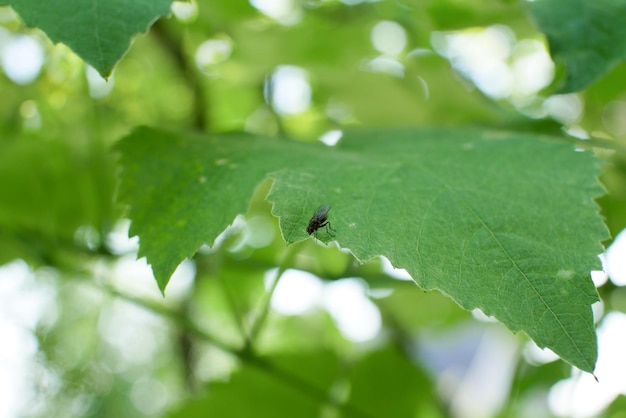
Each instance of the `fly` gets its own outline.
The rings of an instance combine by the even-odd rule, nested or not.
[[[324,204],[319,206],[310,220],[308,225],[306,231],[309,235],[313,234],[317,239],[317,230],[321,228],[326,227],[326,232],[331,236],[335,236],[330,231],[335,231],[329,221],[327,221],[328,213],[332,206]]]

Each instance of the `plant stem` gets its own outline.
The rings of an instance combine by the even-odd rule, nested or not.
[[[182,37],[173,36],[173,31],[168,28],[165,20],[161,19],[152,26],[150,33],[156,37],[167,53],[173,57],[173,61],[177,66],[192,92],[193,98],[193,120],[194,128],[200,131],[210,131],[209,111],[205,99],[205,92],[199,75],[194,62],[185,52]]]
[[[297,245],[292,245],[287,247],[286,253],[284,254],[283,259],[278,268],[271,286],[267,293],[265,294],[265,298],[262,304],[261,311],[252,325],[249,333],[246,339],[246,348],[251,349],[265,323],[270,310],[271,299],[283,274],[288,268],[293,266],[293,261],[298,251]]]

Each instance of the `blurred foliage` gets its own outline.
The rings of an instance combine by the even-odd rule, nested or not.
[[[543,134],[586,131],[593,138],[588,144],[605,160],[601,177],[609,193],[598,200],[613,238],[626,224],[626,129],[623,125],[626,87],[620,50],[597,64],[609,73],[594,73],[592,83],[574,96],[583,110],[573,119],[550,119],[550,113],[540,111],[555,91],[551,86],[522,100],[486,95],[457,64],[433,48],[433,34],[470,33],[498,25],[512,32],[511,49],[522,40],[543,40],[524,2],[494,0],[343,2],[332,0],[291,2],[293,21],[284,24],[264,14],[244,0],[193,1],[191,17],[166,16],[137,38],[120,61],[134,34],[167,9],[153,10],[134,30],[122,32],[100,73],[106,73],[120,59],[109,81],[110,93],[100,94],[80,58],[93,63],[73,41],[88,42],[77,29],[59,19],[55,30],[71,29],[70,38],[57,37],[27,15],[40,7],[52,7],[55,13],[38,16],[44,19],[73,15],[77,2],[1,1],[14,6],[22,21],[8,8],[0,8],[3,75],[0,84],[0,263],[22,258],[29,263],[43,308],[34,309],[28,297],[16,301],[40,315],[30,330],[36,338],[36,353],[31,356],[30,393],[24,393],[22,416],[61,417],[120,417],[191,416],[212,410],[221,416],[240,411],[279,416],[278,410],[292,416],[462,416],[450,406],[458,400],[463,376],[455,366],[446,368],[418,353],[424,329],[453,333],[471,316],[440,293],[424,293],[410,282],[394,279],[378,258],[361,265],[350,254],[309,241],[287,248],[265,198],[270,184],[259,185],[245,214],[221,235],[212,249],[204,248],[178,270],[162,299],[149,269],[134,261],[136,246],[119,243],[125,209],[114,206],[117,155],[109,150],[113,143],[140,125],[184,131],[226,132],[235,130],[313,140],[329,130],[355,125],[374,126],[420,125],[455,126],[469,123]],[[287,269],[310,272],[329,284],[358,276],[382,315],[383,330],[375,340],[360,344],[346,337],[330,312],[321,305],[300,314],[285,315],[268,307],[270,282]],[[516,353],[517,368],[504,385],[508,397],[492,410],[492,415],[523,417],[538,401],[547,417],[546,397],[551,386],[571,373],[562,361],[539,365]],[[274,108],[267,90],[276,68],[287,64],[305,69],[313,92],[310,107],[300,114],[286,115]],[[401,76],[375,70],[370,63],[382,54],[372,46],[371,29],[382,20],[400,23],[408,38],[404,50],[391,57],[404,69]],[[17,83],[8,73],[7,47],[22,37],[32,37],[44,49],[44,62],[34,81]],[[196,66],[197,49],[209,39],[231,46],[222,57]],[[599,289],[607,308],[626,312],[624,290],[610,282]],[[621,395],[602,416],[619,416],[625,404]],[[556,14],[564,24],[579,23],[589,17],[572,11],[570,19]],[[584,41],[596,31],[576,31],[578,41]],[[555,82],[573,76],[558,67]],[[473,351],[459,343],[459,349],[471,360]],[[558,52],[552,37],[542,22],[553,52]],[[624,43],[621,37],[609,40],[615,48]],[[481,329],[494,329],[498,324],[480,324]],[[619,33],[623,25],[606,23]],[[512,337],[519,348],[524,338]],[[480,389],[487,391],[489,382],[481,382]]]
[[[553,0],[531,2],[530,8],[540,28],[546,35],[555,61],[565,66],[565,78],[559,87],[559,91],[565,93],[578,91],[588,86],[618,63],[626,60],[626,44],[624,40],[626,31],[620,21],[626,10],[626,6],[621,0],[585,0],[574,3],[569,3]]]

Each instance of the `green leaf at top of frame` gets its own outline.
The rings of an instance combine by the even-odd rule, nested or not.
[[[626,14],[626,3],[622,0],[580,0],[572,1],[550,0],[530,2],[530,9],[541,31],[545,33],[549,44],[551,53],[555,61],[565,66],[565,78],[558,88],[561,93],[575,92],[585,88],[610,70],[618,63],[626,60],[626,26],[623,21]]]
[[[131,234],[140,236],[140,256],[146,256],[162,290],[178,264],[205,243],[211,244],[239,213],[244,213],[254,189],[266,176],[275,180],[267,199],[273,203],[272,213],[280,218],[281,233],[289,244],[310,238],[304,230],[319,204],[330,204],[329,220],[336,231],[333,239],[322,228],[318,234],[322,241],[335,240],[362,261],[384,254],[397,267],[406,268],[422,289],[438,289],[468,310],[477,308],[497,318],[513,331],[525,331],[540,347],[548,347],[579,369],[592,372],[598,353],[591,306],[598,298],[589,271],[600,267],[597,256],[603,249],[600,242],[608,236],[594,200],[603,190],[597,179],[597,159],[589,152],[575,152],[571,143],[528,134],[462,128],[447,128],[368,130],[348,132],[336,147],[236,134],[209,137],[186,135],[141,127],[118,144],[123,171],[119,197],[130,206]]]
[[[20,16],[27,26],[40,28],[54,42],[61,42],[69,47],[86,62],[93,66],[105,79],[110,75],[115,65],[122,57],[128,49],[132,39],[136,34],[145,32],[152,23],[169,12],[172,0],[44,0],[0,0],[0,6],[11,6]]]

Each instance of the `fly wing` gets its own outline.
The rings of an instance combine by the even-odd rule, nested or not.
[[[327,204],[322,204],[324,205],[319,206],[314,215],[313,218],[317,219],[321,222],[323,222],[327,219],[329,210],[330,210],[331,206]]]

